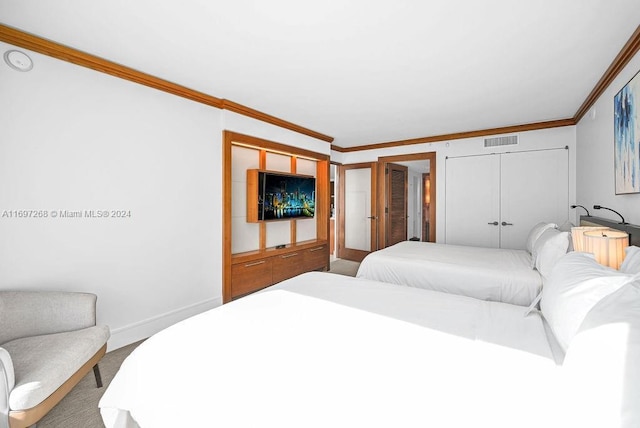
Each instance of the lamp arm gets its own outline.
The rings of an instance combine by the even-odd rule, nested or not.
[[[620,217],[622,221],[618,224],[627,224],[623,216],[618,212],[610,208],[598,205],[594,205],[593,208],[596,209],[605,209],[613,212],[619,216],[621,216]]]
[[[570,207],[573,209],[577,208],[578,207],[579,207],[585,210],[587,215],[587,217],[591,217],[590,213],[589,212],[586,207],[585,207],[581,205],[571,205]]]

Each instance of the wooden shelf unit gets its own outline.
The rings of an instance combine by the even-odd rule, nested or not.
[[[302,273],[314,270],[329,270],[329,238],[330,192],[329,156],[322,154],[229,131],[224,131],[223,140],[223,293],[223,304],[227,302]],[[302,157],[316,162],[316,197],[315,206],[316,228],[316,239],[306,241],[296,242],[296,220],[291,218],[291,242],[283,248],[266,247],[266,226],[264,222],[260,222],[260,248],[254,251],[232,254],[232,229],[231,225],[232,215],[232,149],[234,145],[253,148],[260,151],[260,169],[265,169],[266,152],[270,151],[291,156],[292,173],[296,173],[297,158]]]

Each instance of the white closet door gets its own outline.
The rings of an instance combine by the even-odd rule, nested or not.
[[[568,220],[568,150],[564,149],[508,153],[502,155],[501,164],[501,238],[500,247],[505,248],[524,249],[529,231],[536,224],[542,221],[562,224]]]
[[[445,165],[446,180],[445,184],[446,188],[445,203],[446,208],[445,241],[448,244],[490,247],[498,247],[500,243],[500,155],[487,155],[453,158],[447,158]]]

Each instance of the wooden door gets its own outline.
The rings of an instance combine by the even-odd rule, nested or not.
[[[338,233],[338,258],[360,262],[367,254],[377,249],[376,178],[376,162],[347,165],[340,165],[339,170],[339,176]]]
[[[408,190],[408,168],[405,166],[389,163],[385,171],[387,195],[386,220],[387,221],[386,230],[387,235],[385,243],[388,246],[407,240],[407,226],[408,212],[407,208]]]

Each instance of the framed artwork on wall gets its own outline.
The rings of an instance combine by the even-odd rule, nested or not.
[[[640,117],[639,113],[640,105],[640,71],[614,96],[614,147],[615,195],[635,193],[640,193]]]

